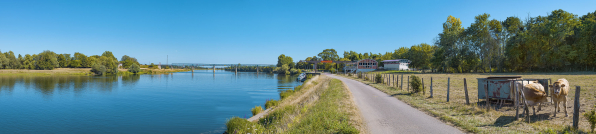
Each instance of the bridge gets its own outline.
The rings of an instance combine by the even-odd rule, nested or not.
[[[259,67],[275,66],[277,65],[271,64],[215,64],[197,63],[172,63],[171,66],[184,67],[192,67],[190,68],[198,67],[213,67],[213,69],[214,71],[216,66],[222,67],[220,66],[227,67],[235,67],[235,73],[237,73],[237,68],[243,66],[252,66],[257,67],[257,74],[259,71]]]

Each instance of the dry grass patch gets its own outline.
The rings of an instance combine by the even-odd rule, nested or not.
[[[382,84],[378,84],[368,81],[358,80],[370,85],[409,104],[438,118],[461,128],[469,132],[478,133],[525,133],[548,132],[553,130],[568,130],[568,126],[572,124],[573,101],[575,97],[575,86],[581,86],[580,113],[580,122],[579,124],[580,132],[589,132],[590,125],[582,114],[595,108],[593,106],[596,102],[596,74],[592,72],[578,72],[576,73],[522,73],[524,74],[512,73],[480,74],[418,74],[416,73],[404,74],[404,90],[400,90],[397,85],[393,85],[389,86]],[[531,124],[524,123],[524,119],[514,120],[515,110],[507,103],[501,107],[497,106],[496,110],[487,111],[483,108],[484,100],[478,101],[477,81],[476,78],[485,78],[492,76],[522,76],[522,78],[535,78],[556,80],[560,78],[566,78],[570,83],[572,88],[568,96],[568,110],[571,117],[564,117],[564,114],[558,114],[557,117],[553,117],[554,105],[548,104],[535,116],[531,114]],[[425,95],[419,94],[413,95],[406,90],[407,85],[407,76],[412,74],[424,79]],[[471,105],[465,105],[465,100],[463,78],[467,78],[468,94]],[[447,78],[450,78],[450,102],[446,102],[447,86]],[[434,97],[429,99],[430,80],[432,76],[433,82]],[[397,84],[401,84],[401,73],[375,72],[376,73],[385,73],[399,75],[400,80]],[[357,79],[355,75],[348,78]]]

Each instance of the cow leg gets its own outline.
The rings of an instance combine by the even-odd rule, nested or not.
[[[565,117],[569,117],[567,110],[567,96],[564,97],[565,100],[563,100],[564,109],[565,115]]]
[[[554,116],[552,117],[556,117],[558,106],[559,102],[556,100],[555,99],[553,103],[554,105],[554,109],[555,107],[554,112]]]
[[[533,113],[534,117],[536,115],[536,111],[535,106],[532,106]]]

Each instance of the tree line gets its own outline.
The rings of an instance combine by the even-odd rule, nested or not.
[[[373,59],[379,62],[380,67],[384,65],[380,61],[394,59],[407,59],[411,60],[410,68],[423,69],[432,69],[436,71],[455,73],[478,72],[530,72],[537,71],[541,72],[558,71],[581,71],[594,70],[596,65],[596,12],[589,13],[580,17],[579,16],[560,9],[553,11],[546,16],[528,17],[523,21],[519,17],[511,16],[502,21],[495,19],[489,19],[491,15],[486,13],[475,16],[475,21],[468,27],[463,27],[459,18],[448,16],[446,22],[442,23],[443,31],[437,37],[432,45],[423,43],[407,47],[400,47],[392,52],[378,53],[360,53],[353,51],[344,51],[343,57],[339,57],[334,49],[326,49],[317,56],[309,57],[304,60],[309,61],[331,60],[348,61],[356,61],[364,59]],[[341,68],[344,66],[331,63],[318,64],[318,69],[325,69]],[[312,68],[312,63],[296,63],[297,68]]]
[[[34,55],[27,54],[23,57],[20,53],[18,57],[11,51],[6,52],[0,55],[0,69],[24,69],[47,70],[51,70],[55,68],[92,68],[92,72],[93,72],[99,75],[106,74],[118,74],[118,66],[121,62],[123,68],[128,68],[133,67],[136,71],[139,65],[139,64],[136,58],[124,55],[119,62],[110,51],[106,51],[100,55],[87,56],[84,54],[75,51],[71,58],[71,54],[57,54],[54,52],[46,50],[38,54],[32,54]]]

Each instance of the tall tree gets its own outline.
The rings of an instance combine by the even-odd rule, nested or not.
[[[335,49],[324,49],[326,50],[322,50],[324,51],[318,54],[318,55],[321,59],[326,60],[330,60],[335,61],[339,60],[339,55],[338,57],[337,53]]]

